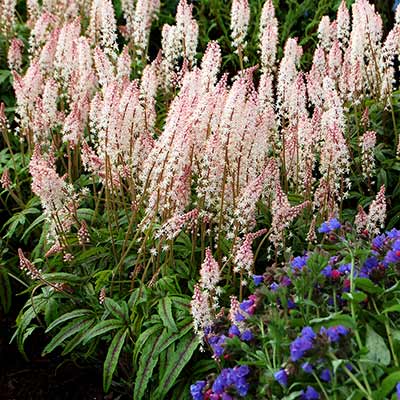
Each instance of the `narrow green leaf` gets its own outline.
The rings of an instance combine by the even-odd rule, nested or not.
[[[373,393],[375,399],[384,399],[394,388],[399,381],[400,383],[400,371],[395,371],[385,378],[382,382],[378,390]]]
[[[43,274],[43,278],[47,281],[53,283],[62,283],[60,282],[74,284],[78,283],[82,281],[82,278],[76,275],[71,274],[62,272],[57,272],[53,273],[49,273]]]
[[[61,355],[65,355],[69,353],[75,349],[80,343],[82,343],[88,329],[93,325],[94,321],[93,318],[92,320],[88,320],[85,324],[81,326],[81,332],[76,335],[75,336],[65,347]]]
[[[88,316],[92,314],[92,311],[91,311],[87,309],[79,309],[68,313],[64,314],[52,322],[48,327],[45,332],[47,333],[60,324],[71,319],[72,319],[84,316]]]
[[[122,329],[116,333],[111,343],[104,363],[103,376],[103,388],[105,392],[109,392],[108,391],[111,385],[113,375],[117,366],[120,354],[128,332],[128,329]]]
[[[123,321],[126,321],[125,316],[125,314],[121,306],[114,300],[110,298],[106,298],[104,304],[106,309],[113,315],[117,318]]]
[[[172,303],[169,297],[163,297],[158,304],[158,313],[160,316],[163,322],[164,326],[170,330],[171,331],[176,333],[177,329],[172,313]]]
[[[396,304],[391,306],[383,310],[383,313],[394,312],[400,312],[400,304]]]
[[[158,361],[159,347],[160,343],[164,342],[168,335],[166,330],[164,329],[162,334],[154,334],[147,340],[146,344],[143,349],[140,359],[139,364],[139,369],[136,376],[133,399],[137,400],[141,400],[145,392],[149,381],[152,375],[153,370],[156,365]]]
[[[85,344],[89,341],[96,337],[104,334],[112,330],[121,328],[124,324],[118,319],[110,319],[112,320],[101,321],[94,326],[85,334],[84,343]]]
[[[87,322],[93,320],[90,318],[78,318],[73,321],[63,328],[58,333],[43,350],[42,355],[43,356],[49,353],[64,342],[68,338],[79,332],[87,326]]]
[[[190,320],[187,324],[181,327],[179,327],[179,330],[175,333],[171,335],[168,335],[168,336],[164,342],[160,344],[159,352],[161,353],[162,352],[173,343],[177,341],[191,330],[193,326],[192,324],[192,320]]]
[[[194,352],[197,348],[199,344],[199,341],[197,336],[191,332],[179,343],[174,354],[174,358],[168,361],[168,367],[157,390],[156,389],[155,398],[165,399],[168,392],[174,384],[180,373],[190,360]]]
[[[137,339],[135,344],[135,348],[133,354],[133,361],[136,366],[138,358],[138,357],[140,353],[141,353],[146,342],[150,337],[151,336],[156,332],[160,333],[162,329],[162,326],[157,324],[152,326],[145,331],[141,333]]]

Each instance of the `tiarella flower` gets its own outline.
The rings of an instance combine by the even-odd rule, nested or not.
[[[301,399],[306,400],[319,400],[320,398],[320,396],[318,392],[311,386],[307,386],[307,388],[302,394]]]
[[[280,370],[274,374],[275,380],[281,385],[285,387],[288,385],[288,377],[287,372],[283,369]]]
[[[210,291],[215,289],[220,279],[220,269],[218,264],[212,255],[210,248],[207,248],[206,251],[205,259],[201,267],[200,274],[201,278],[200,282],[200,286],[204,289]]]
[[[321,233],[330,233],[333,231],[341,228],[341,224],[340,223],[336,218],[333,218],[326,222],[323,222],[319,229],[317,230]]]

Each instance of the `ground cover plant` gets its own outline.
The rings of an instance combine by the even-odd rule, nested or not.
[[[399,300],[398,292],[400,193],[399,90],[400,8],[358,0],[354,2],[201,1],[197,2],[121,1],[18,2],[2,0],[0,16],[2,62],[0,120],[2,147],[0,153],[2,238],[0,244],[0,303],[3,313],[18,312],[10,340],[28,360],[27,344],[39,335],[45,338],[41,354],[101,368],[104,392],[116,398],[151,399],[231,399],[236,398],[373,399],[398,398]]]

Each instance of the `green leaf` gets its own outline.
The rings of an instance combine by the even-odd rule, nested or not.
[[[101,321],[94,326],[85,334],[84,343],[85,344],[89,341],[96,337],[100,335],[102,335],[112,330],[121,328],[124,324],[118,319],[110,319],[112,320]]]
[[[177,332],[177,328],[172,314],[172,303],[170,298],[168,297],[163,297],[158,304],[158,313],[160,316],[163,322],[164,326],[173,332]]]
[[[314,325],[318,327],[324,326],[328,327],[338,325],[343,325],[348,328],[355,329],[356,325],[353,319],[348,315],[343,314],[339,313],[335,313],[328,316],[329,317],[311,319],[310,324]]]
[[[133,361],[136,366],[138,358],[138,357],[140,353],[141,353],[146,342],[155,332],[158,332],[158,334],[161,332],[162,328],[161,324],[157,325],[154,325],[142,332],[137,339],[135,344],[135,348],[133,354]]]
[[[60,324],[71,319],[77,318],[85,316],[88,316],[92,314],[92,311],[91,311],[87,309],[79,309],[64,314],[52,322],[48,327],[45,332],[47,333]]]
[[[389,366],[391,359],[390,351],[389,351],[383,338],[378,334],[367,324],[366,345],[368,349],[368,353],[366,355],[367,359],[384,365],[385,366]]]
[[[53,283],[65,283],[74,284],[78,283],[82,281],[82,278],[76,275],[75,275],[68,273],[60,272],[56,272],[54,273],[47,273],[43,274],[43,278],[47,281]]]
[[[153,371],[158,361],[159,350],[159,346],[168,336],[167,331],[164,329],[161,335],[157,333],[152,335],[147,341],[143,349],[139,362],[139,368],[136,376],[135,383],[133,399],[137,400],[141,400],[143,397],[150,379]]]
[[[128,319],[124,312],[122,308],[117,302],[112,299],[107,297],[105,300],[104,304],[106,309],[113,315],[117,318],[123,321],[127,322],[129,320]]]
[[[181,341],[179,343],[172,359],[168,360],[168,365],[167,369],[164,374],[159,386],[155,393],[155,398],[165,399],[168,392],[174,384],[179,375],[183,369],[191,359],[194,352],[197,348],[199,344],[199,341],[197,336],[191,332]]]
[[[393,390],[396,385],[400,380],[400,371],[397,371],[393,372],[382,381],[380,385],[379,390],[373,393],[373,398],[380,399],[386,398],[387,395]]]
[[[383,312],[383,313],[394,312],[400,312],[400,304],[397,304],[393,305],[384,309]]]
[[[92,319],[93,320],[88,320],[81,328],[81,332],[76,335],[65,347],[62,353],[60,354],[65,355],[69,353],[75,349],[83,340],[84,339],[88,329],[92,326],[95,321]]]
[[[355,284],[356,288],[358,288],[368,293],[374,294],[377,293],[381,293],[385,290],[380,287],[374,284],[370,279],[364,278],[359,278],[355,279]]]
[[[343,293],[341,298],[352,301],[355,303],[359,303],[363,301],[367,298],[367,294],[363,292],[355,292],[351,293]]]
[[[78,318],[73,321],[63,328],[58,333],[43,350],[42,355],[43,356],[53,351],[57,347],[63,343],[66,339],[78,333],[88,326],[88,322],[92,322],[92,318]]]
[[[128,329],[122,329],[116,333],[111,343],[104,363],[103,376],[103,388],[105,392],[109,392],[108,391],[111,385],[113,375],[117,366],[120,354],[128,332]]]

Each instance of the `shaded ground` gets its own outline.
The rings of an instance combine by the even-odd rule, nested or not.
[[[14,346],[8,344],[12,333],[13,319],[9,317],[3,317],[0,321],[0,400],[105,400],[118,399],[112,395],[106,396],[102,395],[101,381],[102,377],[101,366],[97,368],[81,367],[70,360],[61,364],[61,358],[41,358],[40,353],[44,343],[28,343],[27,353],[30,359],[27,363]]]

